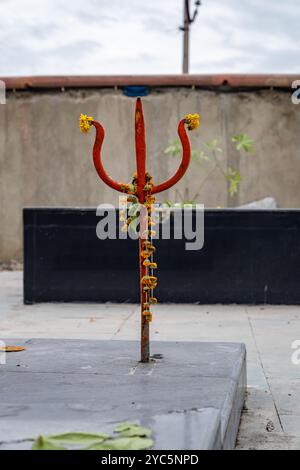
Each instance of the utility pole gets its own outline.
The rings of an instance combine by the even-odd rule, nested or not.
[[[189,73],[189,40],[190,26],[196,19],[201,2],[200,0],[195,1],[195,8],[193,14],[191,14],[190,9],[190,0],[184,0],[184,16],[183,18],[184,22],[183,27],[180,27],[180,30],[184,32],[183,39],[183,65],[182,69],[184,75]]]

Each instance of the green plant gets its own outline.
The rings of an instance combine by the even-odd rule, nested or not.
[[[241,174],[237,169],[230,167],[226,167],[224,163],[224,152],[217,139],[212,139],[214,140],[204,142],[199,149],[193,148],[191,152],[191,160],[198,165],[208,164],[208,169],[206,174],[199,184],[196,193],[191,196],[188,187],[185,188],[183,196],[177,189],[176,194],[183,204],[194,204],[196,201],[203,187],[208,181],[212,174],[217,171],[220,172],[228,183],[228,191],[231,197],[235,195],[241,182]],[[231,141],[236,151],[240,153],[251,153],[254,148],[254,141],[245,133],[235,134],[231,139]],[[176,139],[170,142],[164,152],[168,156],[176,157],[181,155],[181,148],[180,141]]]

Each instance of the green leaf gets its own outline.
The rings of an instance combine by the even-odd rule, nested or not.
[[[148,449],[153,446],[153,440],[148,438],[134,437],[119,437],[121,438],[111,439],[107,440],[98,444],[95,444],[84,450],[139,450]]]
[[[236,170],[229,167],[226,173],[225,174],[226,179],[229,183],[229,193],[231,197],[235,195],[233,194],[236,194],[238,190],[238,184],[239,186],[241,180],[241,176],[239,172]]]
[[[253,149],[254,145],[254,141],[246,134],[245,133],[241,133],[232,137],[232,141],[235,145],[237,151],[244,150],[245,152],[250,153]]]
[[[118,432],[117,433],[125,431],[129,429],[133,426],[138,426],[138,424],[134,423],[126,422],[122,422],[115,428],[114,432]]]
[[[210,157],[206,155],[203,151],[193,149],[191,152],[191,159],[196,162],[200,164],[204,162],[205,161],[210,161]]]
[[[71,445],[87,445],[107,439],[111,436],[101,433],[99,434],[79,432],[74,432],[72,433],[68,433],[53,435],[46,436],[45,439],[62,444]]]
[[[207,148],[211,150],[213,150],[221,153],[223,149],[218,146],[218,141],[217,139],[213,139],[213,140],[205,142],[204,145]]]
[[[128,425],[127,428],[120,426],[119,427],[115,429],[115,432],[119,433],[124,437],[150,437],[152,433],[151,430],[145,427],[139,425],[133,424],[132,425]],[[116,429],[121,429],[120,428],[124,430],[118,430]]]
[[[164,153],[168,155],[175,156],[181,155],[182,149],[181,143],[179,139],[174,139],[176,140],[169,141],[168,146],[165,150]]]
[[[182,154],[182,146],[181,141],[177,139],[169,142],[169,146],[165,149],[164,153],[168,155],[174,156],[178,156]],[[203,151],[195,149],[191,149],[191,159],[198,163],[202,163],[204,161],[209,161],[210,157],[203,152]]]
[[[32,450],[67,450],[66,448],[61,446],[54,442],[48,439],[43,436],[39,436],[34,442],[32,446]]]
[[[182,205],[183,207],[192,208],[196,208],[196,204],[192,201],[183,201]]]

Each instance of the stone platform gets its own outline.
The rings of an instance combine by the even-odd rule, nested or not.
[[[246,388],[246,353],[244,345],[235,343],[153,342],[152,347],[153,361],[149,364],[139,364],[139,343],[131,341],[100,341],[49,339],[34,339],[28,340],[12,339],[6,340],[7,344],[23,345],[28,349],[23,352],[6,354],[6,365],[0,365],[0,416],[2,424],[0,431],[0,449],[29,449],[31,444],[25,440],[40,434],[58,433],[70,431],[111,432],[117,423],[124,421],[138,422],[153,429],[156,449],[187,450],[216,449],[234,449]]]

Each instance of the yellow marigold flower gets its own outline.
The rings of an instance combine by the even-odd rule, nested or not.
[[[127,186],[128,190],[127,188],[128,194],[134,195],[136,191],[136,186],[134,184],[130,183]]]
[[[151,312],[145,311],[144,313],[143,311],[143,316],[145,316],[147,321],[150,322],[152,322],[152,316]]]
[[[134,185],[130,183],[121,183],[120,186],[121,186],[121,190],[126,193],[130,195],[134,195],[135,193],[136,189]],[[130,202],[135,202],[136,199],[133,199],[134,196],[132,197],[132,201],[128,200],[131,199],[128,197],[127,201]]]
[[[144,258],[149,258],[151,254],[151,252],[143,250],[141,253],[141,256]]]
[[[144,311],[143,309],[143,315],[146,316],[151,315],[151,314],[150,310],[145,309]]]
[[[148,284],[152,282],[151,277],[149,276],[144,276],[141,281],[142,281],[142,284]]]
[[[157,269],[157,263],[149,261],[150,260],[145,260],[143,263],[143,264],[145,267],[149,267],[153,269]]]
[[[188,129],[190,131],[198,128],[200,123],[200,118],[199,114],[195,113],[197,114],[189,114],[185,116],[185,121],[187,125]]]
[[[149,204],[153,204],[156,200],[155,196],[149,195],[147,196],[146,197],[146,203]]]
[[[137,196],[132,195],[127,198],[127,202],[132,203],[137,203],[138,201],[136,197]]]
[[[151,312],[148,310],[143,310],[143,316],[147,316],[151,315]]]
[[[94,121],[94,118],[90,116],[84,115],[86,114],[81,114],[80,116],[79,123],[80,131],[83,133],[87,133],[89,130],[91,126],[92,121]]]
[[[157,269],[157,263],[153,262],[150,262],[149,267],[153,269]]]
[[[156,251],[156,247],[155,246],[151,244],[151,245],[148,246],[148,250],[152,251],[150,252],[155,252]]]
[[[143,263],[144,266],[146,267],[150,267],[154,269],[158,268],[157,267],[157,264],[154,262],[149,261],[151,260],[146,259]]]
[[[150,304],[157,304],[158,300],[154,297],[150,297],[149,300]]]

